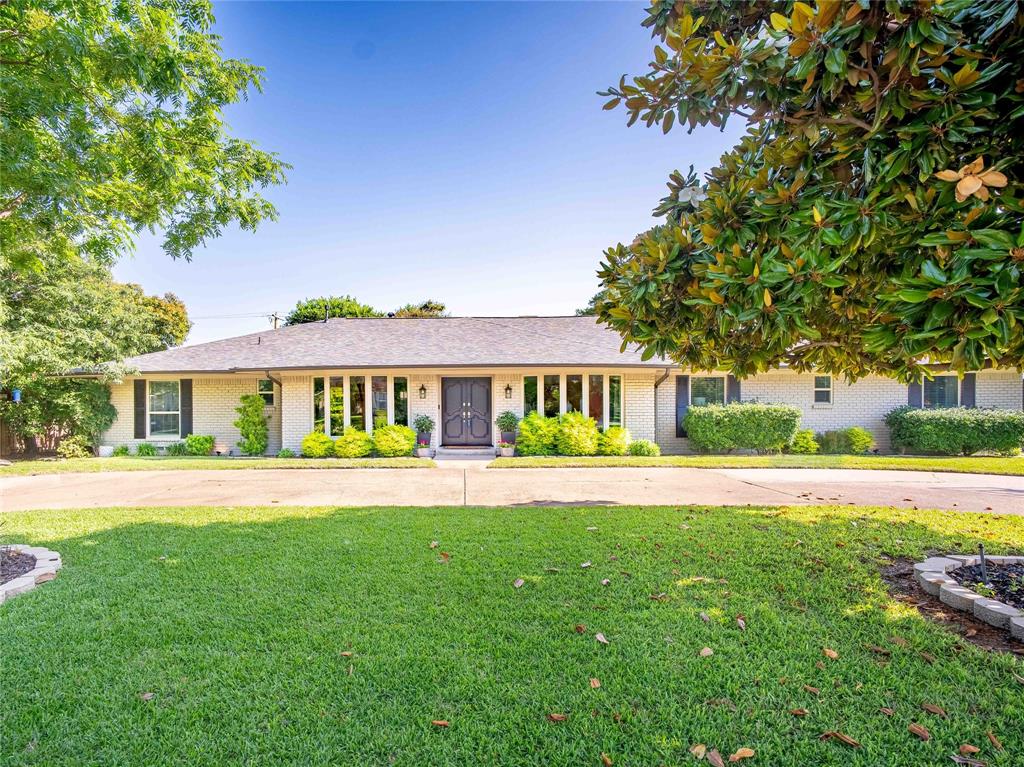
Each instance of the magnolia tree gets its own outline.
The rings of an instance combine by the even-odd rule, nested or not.
[[[784,364],[799,370],[814,368],[854,378],[875,372],[907,379],[918,376],[920,362],[946,363],[955,370],[1024,363],[1024,293],[1021,282],[1024,248],[1024,6],[1014,0],[947,0],[943,3],[822,0],[812,5],[801,2],[655,2],[644,23],[659,40],[648,72],[607,89],[605,109],[625,108],[630,126],[638,121],[667,131],[746,120],[748,132],[705,178],[676,172],[669,177],[669,194],[654,211],[664,222],[632,240],[607,250],[599,273],[605,293],[596,306],[599,317],[645,350],[700,369],[725,368],[744,376]]]

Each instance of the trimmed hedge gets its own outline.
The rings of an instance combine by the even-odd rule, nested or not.
[[[629,431],[620,426],[611,426],[599,435],[597,455],[610,456],[622,456],[628,453],[631,437]]]
[[[302,439],[301,446],[301,452],[304,457],[313,458],[323,458],[334,454],[334,440],[324,433],[319,431],[315,431],[308,434]]]
[[[787,452],[794,454],[815,454],[819,452],[820,446],[816,439],[813,431],[809,429],[805,429],[797,431],[791,443],[787,448]]]
[[[519,430],[516,441],[516,450],[519,455],[528,456],[543,456],[555,454],[558,431],[558,423],[557,419],[545,417],[534,411],[519,422]]]
[[[891,411],[885,416],[893,446],[915,453],[935,453],[947,455],[969,455],[980,452],[991,452],[1003,454],[1016,454],[1024,441],[1024,412],[1013,410],[981,409],[969,408],[924,409],[902,406]]]
[[[411,456],[415,447],[417,435],[415,431],[407,426],[397,425],[388,425],[375,429],[372,437],[373,447],[378,456],[385,457]]]
[[[344,430],[343,434],[334,441],[335,455],[340,458],[359,458],[369,456],[373,449],[373,438],[364,431],[356,429],[350,427]]]
[[[600,433],[594,420],[578,412],[570,412],[558,418],[555,442],[555,449],[558,455],[573,456],[588,456],[597,454]]]
[[[779,452],[793,441],[799,425],[801,413],[795,406],[754,403],[734,403],[726,405],[711,405],[691,407],[686,414],[685,425],[691,446],[699,451],[709,453],[723,453],[738,449],[750,449],[762,452]]]
[[[628,449],[630,456],[656,457],[661,455],[660,447],[655,443],[648,440],[640,439],[630,443]]]
[[[874,437],[869,431],[860,427],[850,427],[845,429],[827,431],[816,436],[822,453],[827,454],[864,454],[874,446]]]
[[[193,456],[205,456],[209,455],[213,452],[215,445],[215,437],[208,435],[191,434],[185,437],[184,443],[186,447],[187,454]]]

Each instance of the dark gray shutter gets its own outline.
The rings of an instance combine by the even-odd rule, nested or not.
[[[676,376],[676,437],[687,437],[684,425],[684,421],[689,407],[689,376],[684,375]]]
[[[726,403],[740,402],[741,398],[741,385],[739,379],[732,375],[728,375],[726,383]]]
[[[182,438],[192,434],[193,426],[193,392],[192,379],[180,379],[180,428],[179,433]]]
[[[961,397],[960,406],[968,408],[976,408],[976,373],[965,373],[961,385]]]
[[[908,385],[908,405],[912,407],[919,408],[923,407],[923,390],[921,382],[915,382]]]
[[[147,431],[146,428],[146,418],[147,410],[146,403],[147,387],[145,379],[136,379],[134,382],[134,439],[145,439]]]

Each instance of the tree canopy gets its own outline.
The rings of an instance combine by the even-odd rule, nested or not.
[[[669,193],[654,211],[664,221],[630,242],[607,249],[599,274],[607,295],[596,304],[599,317],[645,350],[699,369],[725,368],[744,376],[783,364],[856,377],[875,372],[910,379],[920,375],[922,362],[947,363],[956,370],[1024,363],[1024,295],[1020,275],[1024,257],[1024,33],[1024,6],[1014,0],[947,0],[941,4],[906,0],[730,3],[655,0],[644,23],[659,40],[648,72],[605,90],[606,109],[625,108],[630,122],[663,128],[717,126],[739,118],[749,123],[746,134],[702,180],[694,172],[670,174]]]
[[[88,0],[72,3],[61,0],[34,0],[30,2],[0,3],[0,168],[0,261],[23,270],[49,262],[45,254],[80,255],[107,263],[133,246],[136,235],[144,230],[163,230],[163,249],[173,257],[190,258],[195,249],[233,223],[247,230],[276,215],[273,205],[258,192],[261,188],[282,182],[286,166],[275,156],[229,134],[221,115],[223,108],[244,99],[262,84],[262,69],[246,61],[222,57],[219,38],[212,33],[213,15],[208,0]]]
[[[360,302],[351,295],[321,297],[299,301],[285,319],[285,325],[293,325],[311,322],[322,321],[326,318],[351,317],[447,317],[446,304],[431,299],[415,304],[407,304],[391,312],[386,312]]]

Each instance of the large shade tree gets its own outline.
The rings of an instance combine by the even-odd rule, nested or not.
[[[293,325],[321,321],[332,318],[388,317],[411,318],[444,317],[448,315],[445,304],[435,300],[430,299],[417,303],[406,304],[391,312],[386,312],[363,303],[349,295],[342,296],[329,296],[300,300],[285,318],[285,325]]]
[[[669,130],[747,121],[747,133],[706,177],[676,172],[670,175],[669,192],[654,212],[664,221],[631,242],[608,249],[599,273],[606,294],[597,304],[598,316],[651,355],[661,354],[695,368],[727,368],[741,376],[784,364],[800,369],[816,368],[854,378],[870,373],[916,378],[922,361],[945,363],[958,370],[1024,363],[1024,203],[1024,4],[1008,0],[768,2],[696,2],[655,0],[644,23],[658,40],[649,71],[603,91],[607,109],[624,108],[630,121]]]

